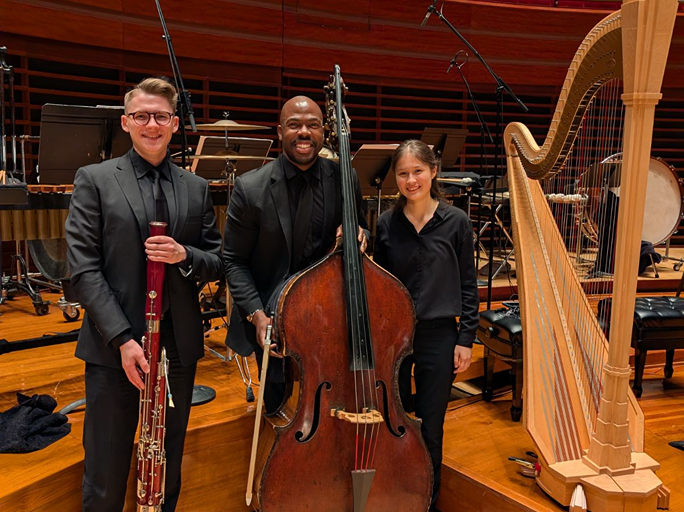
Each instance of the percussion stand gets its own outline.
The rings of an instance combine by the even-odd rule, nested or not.
[[[22,175],[21,182],[26,183],[27,176],[26,161],[26,150],[25,146],[27,141],[33,140],[38,141],[40,140],[40,136],[27,135],[25,134],[19,136],[20,145],[21,151]]]
[[[16,132],[15,105],[14,76],[14,68],[5,62],[5,56],[7,53],[7,48],[3,46],[0,50],[0,120],[1,124],[0,129],[0,138],[2,141],[2,150],[0,156],[0,183],[12,182],[11,178],[15,178],[17,171]],[[12,154],[13,166],[13,171],[8,178],[7,152],[5,126],[5,95],[4,91],[5,75],[7,75],[9,87],[10,117]]]
[[[241,356],[228,347],[226,347],[226,357],[212,349],[209,349],[210,353],[227,363],[235,361],[237,367],[244,385],[246,386],[246,402],[252,402],[256,399],[253,390],[253,382],[247,356]],[[227,182],[227,196],[226,209],[230,203],[230,198],[236,177],[237,169],[236,163],[227,156],[225,160],[225,167],[224,172]],[[227,284],[222,281],[225,287],[226,303],[226,317],[220,325],[210,328],[205,335],[223,328],[229,331],[231,322],[231,315],[233,307],[233,300]],[[229,149],[228,140],[228,129],[225,130],[226,149]],[[221,284],[217,292],[219,298],[222,293]],[[214,301],[218,310],[217,297]],[[224,117],[227,118],[227,113],[224,113]]]
[[[1,304],[5,298],[18,290],[22,290],[30,296],[34,307],[35,313],[39,316],[46,315],[49,311],[50,301],[44,301],[39,292],[32,287],[28,277],[28,270],[25,258],[19,252],[19,241],[16,241],[17,246],[17,250],[16,254],[12,255],[12,267],[17,269],[16,281],[9,277],[5,277],[0,274],[0,290]],[[7,185],[0,185],[0,208],[4,207],[15,208],[24,208],[29,206],[29,199],[27,186],[24,184],[11,184]]]
[[[222,148],[218,148],[209,144],[210,138],[201,138],[198,153],[191,158],[200,161],[224,161],[224,168],[220,173],[221,179],[225,179],[227,183],[227,196],[226,205],[229,205],[232,188],[238,175],[249,170],[251,166],[247,165],[241,168],[238,162],[265,161],[272,142],[267,139],[233,138],[229,137],[229,131],[252,130],[266,128],[254,125],[241,125],[228,120],[228,112],[223,113],[224,120],[211,125],[199,125],[203,129],[213,131],[220,131],[224,133]],[[253,383],[247,357],[236,354],[228,347],[226,356],[208,347],[209,352],[225,362],[235,361],[246,389],[246,399],[249,403],[254,401]],[[226,302],[226,315],[221,324],[210,328],[205,333],[205,337],[217,330],[230,328],[233,301],[225,281],[221,281],[213,300],[216,309],[220,311],[219,302],[225,286]],[[217,179],[215,175],[211,174],[214,170],[204,169],[199,164],[195,170],[196,174],[207,179]],[[263,156],[254,155],[249,153],[263,151]],[[221,151],[218,155],[210,151]],[[209,154],[205,153],[206,149],[210,150]]]

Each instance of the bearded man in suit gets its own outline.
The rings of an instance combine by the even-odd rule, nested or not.
[[[335,243],[336,236],[341,235],[342,204],[339,165],[335,161],[319,157],[324,138],[323,114],[318,105],[308,97],[298,96],[286,102],[281,111],[278,133],[284,151],[276,160],[237,178],[230,201],[224,235],[224,267],[234,306],[226,344],[238,354],[247,356],[257,349],[257,362],[261,362],[261,353],[270,319],[269,302],[288,278],[322,258]],[[286,391],[286,370],[283,365],[271,364],[265,390],[265,408],[272,413],[283,401]],[[362,251],[366,248],[368,234],[358,179],[354,173],[357,212],[359,220],[358,240]],[[272,355],[280,357],[275,350]]]

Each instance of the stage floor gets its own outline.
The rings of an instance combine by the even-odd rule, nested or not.
[[[445,455],[443,467],[443,491],[439,506],[443,512],[507,510],[561,510],[533,481],[522,476],[517,465],[507,460],[508,456],[526,457],[524,452],[535,449],[522,424],[509,421],[510,393],[503,392],[491,403],[484,403],[478,395],[451,401],[445,428]],[[217,399],[192,409],[183,465],[184,484],[178,512],[248,511],[244,499],[255,404],[246,402],[244,385],[234,362],[225,362],[207,351],[198,368],[197,382],[216,389]],[[0,454],[0,509],[4,512],[72,512],[79,509],[83,453],[81,445],[83,409],[69,415],[72,433],[44,450],[28,454]],[[666,445],[670,441],[684,439],[684,354],[680,351],[676,357],[674,377],[662,386],[662,363],[647,367],[641,404],[646,417],[646,451],[663,465],[658,475],[672,491],[671,510],[684,512],[684,491],[679,483],[684,476],[684,453]],[[0,412],[16,404],[15,392],[49,394],[57,399],[58,409],[84,396],[83,373],[85,364],[73,357],[75,342],[22,351],[0,355]],[[79,322],[66,323],[59,309],[53,307],[46,317],[36,317],[27,297],[19,297],[0,308],[0,334],[11,341],[53,332],[64,332],[78,327]],[[458,381],[468,380],[477,389],[477,378],[482,375],[482,347],[476,345],[474,364]],[[209,334],[206,346],[225,355],[224,328]],[[134,511],[132,471],[125,511]],[[53,294],[45,294],[54,303],[58,297]],[[497,370],[505,370],[505,364],[498,363]],[[256,381],[253,357],[250,364]],[[653,360],[656,364],[660,355],[655,352]]]

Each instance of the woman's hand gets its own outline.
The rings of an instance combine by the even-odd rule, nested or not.
[[[471,363],[472,357],[472,348],[456,345],[454,352],[454,372],[455,374],[464,372],[468,369]]]

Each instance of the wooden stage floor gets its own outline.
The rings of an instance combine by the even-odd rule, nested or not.
[[[443,487],[440,505],[442,512],[510,510],[562,511],[533,481],[522,476],[517,465],[507,461],[508,456],[524,457],[525,451],[535,449],[523,426],[509,421],[510,393],[503,392],[491,403],[484,403],[478,395],[452,401],[446,423]],[[210,386],[218,392],[215,401],[192,409],[183,465],[183,489],[178,512],[249,511],[244,502],[246,477],[255,405],[245,401],[245,389],[235,364],[224,362],[207,352],[198,369],[197,383]],[[83,413],[81,409],[69,415],[73,430],[67,437],[41,451],[28,454],[0,454],[0,512],[71,512],[79,510],[83,452],[81,447]],[[666,445],[669,441],[684,440],[684,353],[677,354],[674,376],[664,390],[662,382],[662,365],[649,366],[646,371],[643,397],[639,399],[646,416],[646,449],[663,466],[658,475],[672,491],[671,510],[684,512],[684,490],[679,483],[684,475],[684,453]],[[57,399],[58,409],[82,397],[84,364],[73,356],[75,342],[0,355],[0,412],[16,404],[15,392],[49,394]],[[66,323],[56,306],[47,316],[37,318],[27,297],[20,297],[0,307],[0,337],[13,341],[53,332],[64,332],[78,327],[79,322]],[[482,348],[476,345],[474,365],[459,381],[476,379],[482,375]],[[208,347],[225,354],[224,329],[212,333],[206,341]],[[126,511],[134,511],[132,470]],[[55,304],[57,295],[45,294]],[[497,370],[506,369],[500,362]]]

